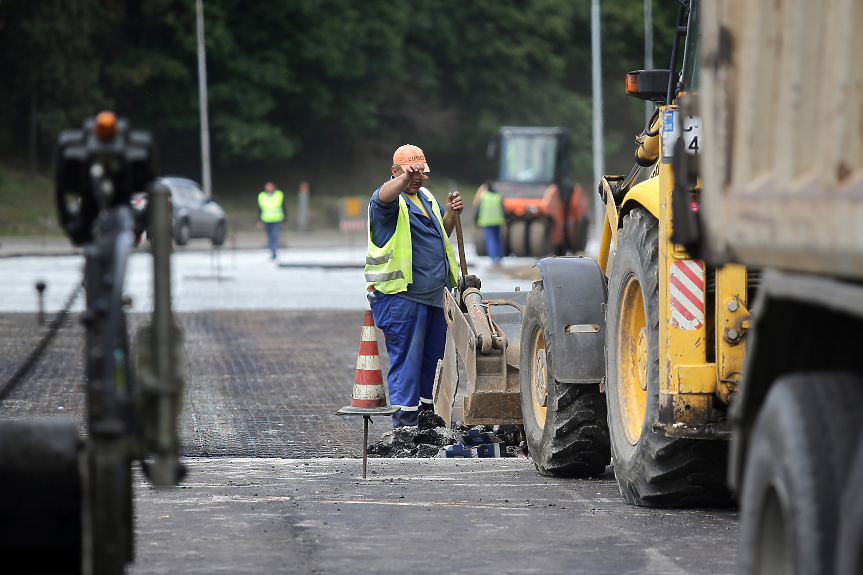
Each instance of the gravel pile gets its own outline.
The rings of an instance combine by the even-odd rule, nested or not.
[[[463,425],[458,425],[450,429],[445,427],[444,419],[430,411],[419,413],[417,426],[392,429],[383,433],[379,441],[368,446],[369,457],[422,457],[427,458],[436,457],[442,447],[461,443],[461,437],[473,428],[481,432],[492,432],[506,444],[508,456],[516,456],[519,452],[520,433],[518,427],[513,425],[501,426],[485,426],[481,425],[470,427]]]

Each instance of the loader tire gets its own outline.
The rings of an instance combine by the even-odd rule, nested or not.
[[[597,384],[567,384],[556,381],[554,377],[554,362],[545,346],[549,323],[547,305],[542,282],[535,282],[525,308],[520,351],[520,392],[524,431],[530,455],[539,474],[553,476],[590,477],[602,474],[610,461],[610,453],[605,402]]]
[[[528,246],[527,229],[528,231],[528,222],[523,220],[517,220],[509,224],[509,243],[513,254],[517,257],[526,257],[529,255]]]
[[[783,375],[770,389],[757,417],[747,453],[741,496],[741,572],[748,574],[777,573],[813,574],[834,573],[834,551],[839,534],[840,496],[845,485],[859,493],[860,485],[848,481],[863,419],[863,381],[853,375],[838,373],[807,373]]]
[[[659,228],[655,217],[641,207],[624,216],[622,229],[618,232],[618,247],[608,285],[606,352],[606,395],[614,470],[620,492],[630,503],[641,506],[682,507],[729,504],[731,497],[725,482],[727,463],[727,443],[720,440],[699,440],[668,437],[652,428],[658,414],[659,388],[659,323],[658,256]]]

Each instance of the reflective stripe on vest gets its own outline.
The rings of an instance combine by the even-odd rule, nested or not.
[[[284,221],[283,200],[283,193],[277,189],[271,196],[265,192],[261,192],[258,197],[258,201],[261,212],[261,221],[267,223],[272,223]]]
[[[486,191],[482,196],[480,200],[479,212],[477,221],[477,225],[481,227],[496,226],[505,224],[505,217],[502,199],[500,195],[494,192]]]
[[[409,209],[403,197],[399,195],[399,212],[395,232],[384,246],[378,247],[372,241],[369,211],[368,240],[368,248],[364,273],[367,284],[384,293],[389,294],[403,292],[412,281],[412,244],[410,228]],[[439,223],[442,233],[442,239],[448,261],[451,286],[456,286],[458,269],[454,253],[446,232],[438,203],[427,189],[421,188],[432,207],[433,212]]]

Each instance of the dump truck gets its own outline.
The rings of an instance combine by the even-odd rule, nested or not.
[[[742,568],[745,573],[863,573],[863,361],[860,353],[863,329],[863,65],[863,4],[860,0],[787,2],[730,0],[703,2],[702,65],[698,96],[681,98],[680,105],[690,116],[703,119],[704,153],[690,175],[703,178],[698,212],[679,219],[680,241],[709,264],[761,269],[760,282],[744,333],[748,348],[730,413],[731,430],[729,482],[740,499]]]
[[[520,421],[534,463],[541,474],[584,477],[603,473],[612,456],[620,492],[633,504],[651,506],[691,506],[729,503],[731,496],[726,483],[729,406],[737,391],[746,344],[750,295],[760,276],[740,265],[717,268],[693,257],[682,245],[672,242],[672,201],[676,194],[673,159],[675,149],[697,162],[700,126],[689,120],[684,131],[678,130],[677,98],[697,81],[697,2],[680,3],[669,70],[641,70],[627,75],[627,94],[656,103],[655,112],[636,139],[635,164],[627,175],[603,177],[599,189],[605,212],[598,260],[582,257],[545,258],[537,264],[542,277],[523,298],[520,330],[515,329],[510,296],[473,293],[471,302],[460,291],[445,301],[451,336],[443,361],[440,410],[460,383],[466,422],[498,423]],[[683,191],[687,215],[697,206],[697,189]],[[453,381],[453,354],[466,365],[461,381]]]
[[[542,257],[555,254],[575,253],[585,249],[590,226],[590,202],[584,189],[569,180],[570,163],[571,131],[555,127],[502,127],[497,137],[489,143],[488,152],[489,159],[499,158],[499,173],[490,185],[502,198],[506,220],[502,231],[505,253],[521,257],[529,256]],[[478,228],[474,238],[478,255],[487,255],[482,230]]]

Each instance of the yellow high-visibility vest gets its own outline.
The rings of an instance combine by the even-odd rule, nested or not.
[[[409,216],[409,209],[403,197],[399,195],[399,211],[395,233],[384,246],[379,247],[374,244],[371,234],[370,214],[368,228],[368,248],[364,272],[367,285],[387,294],[403,292],[412,281],[412,245]],[[419,188],[432,205],[432,210],[440,225],[448,264],[451,286],[455,286],[457,282],[458,267],[453,250],[445,229],[439,205],[430,192],[424,188]]]
[[[258,197],[258,201],[261,212],[261,221],[267,223],[274,223],[284,221],[283,198],[283,194],[280,190],[276,190],[271,196],[265,192],[261,192]]]
[[[476,224],[481,227],[505,225],[506,220],[501,196],[495,192],[488,190],[485,191],[480,199],[478,218]]]

